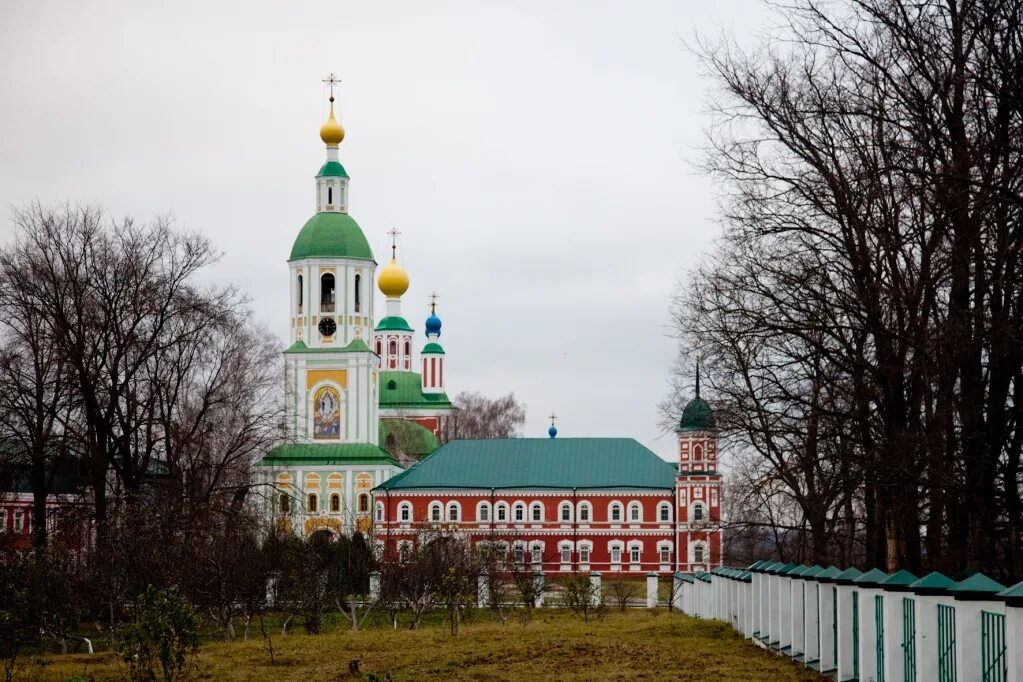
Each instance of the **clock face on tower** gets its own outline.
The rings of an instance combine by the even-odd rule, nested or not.
[[[330,318],[324,318],[319,322],[318,327],[321,334],[326,337],[332,336],[336,330],[336,324],[334,320]]]

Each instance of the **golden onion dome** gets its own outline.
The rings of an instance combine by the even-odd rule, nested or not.
[[[345,131],[341,124],[335,119],[333,107],[334,97],[330,96],[330,112],[328,120],[321,126],[320,133],[321,140],[328,146],[338,146],[345,136]]]
[[[378,276],[378,286],[380,290],[386,297],[393,298],[399,297],[405,293],[409,286],[409,277],[407,272],[397,262],[396,258],[392,258],[390,263],[381,270]]]

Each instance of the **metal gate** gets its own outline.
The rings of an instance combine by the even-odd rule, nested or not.
[[[903,645],[904,671],[904,682],[916,682],[916,636],[915,613],[915,599],[905,596],[902,601]]]
[[[981,633],[982,643],[982,682],[1005,682],[1007,678],[1007,661],[1005,655],[1006,644],[1005,639],[1005,616],[1001,614],[981,611],[982,623]]]
[[[876,682],[885,682],[884,652],[884,632],[883,595],[875,595],[874,601],[875,605],[875,642]]]
[[[938,615],[938,682],[956,682],[956,656],[955,647],[956,643],[955,624],[955,608],[952,606],[939,604],[937,607]]]
[[[853,672],[853,677],[859,679],[859,595],[858,591],[852,591],[852,650]]]

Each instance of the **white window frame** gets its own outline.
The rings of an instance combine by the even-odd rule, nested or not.
[[[448,522],[455,523],[460,523],[462,519],[461,506],[459,502],[455,501],[449,501],[446,506],[445,511],[445,518]],[[452,511],[456,512],[453,517]]]
[[[641,503],[637,501],[633,501],[628,504],[628,509],[627,514],[629,523],[643,523],[643,508]]]
[[[622,553],[624,550],[624,543],[617,541],[611,541],[608,546],[610,559],[609,560],[612,565],[621,565]],[[617,551],[617,559],[614,557]]]
[[[530,522],[535,523],[543,522],[544,518],[543,508],[543,504],[539,502],[532,502],[529,507],[529,516]]]
[[[707,521],[707,514],[706,505],[701,501],[695,501],[690,506],[690,521],[694,523],[702,523]],[[697,509],[700,509],[700,518],[697,518]]]
[[[526,523],[527,508],[525,503],[521,501],[516,501],[512,507],[512,516],[514,523]]]
[[[577,517],[580,523],[590,523],[592,520],[592,505],[587,501],[580,501],[577,506]]]
[[[608,504],[608,519],[609,523],[622,523],[624,514],[624,506],[621,502],[616,500]],[[614,518],[616,509],[618,513],[618,519]]]
[[[531,565],[542,565],[543,561],[543,555],[544,547],[542,543],[538,542],[533,542],[529,548]]]
[[[560,564],[567,565],[572,563],[572,556],[573,550],[571,542],[561,542],[558,547]],[[566,556],[566,551],[567,553],[567,559]]]
[[[411,503],[407,501],[401,501],[398,506],[398,519],[400,523],[411,523],[413,519],[413,507]]]
[[[482,501],[478,503],[476,512],[477,518],[477,522],[482,523],[490,523],[493,515],[490,503],[486,501]]]
[[[7,530],[8,513],[6,509],[0,509],[0,533],[8,531]]]
[[[383,521],[384,511],[384,507],[383,503],[378,501],[375,506],[376,512],[376,519],[379,523]]]
[[[590,563],[592,556],[592,543],[588,541],[582,541],[577,544],[577,549],[580,565],[587,565]],[[585,559],[584,556],[584,551],[585,553]]]
[[[630,565],[638,565],[642,563],[643,543],[639,541],[630,541],[628,544],[628,556]],[[633,555],[638,552],[638,557]]]
[[[573,519],[572,507],[571,503],[567,501],[564,501],[559,504],[558,519],[560,523],[571,523]],[[567,519],[566,516],[566,511],[567,513]]]
[[[435,500],[430,503],[428,517],[430,523],[437,523],[442,522],[443,518],[444,510],[442,503]]]
[[[660,502],[657,507],[657,519],[659,523],[671,523],[671,505],[667,502]],[[666,516],[668,518],[662,518]]]
[[[500,523],[507,523],[509,516],[509,507],[508,502],[497,502],[495,506],[495,515],[494,513],[495,522]]]
[[[674,545],[669,541],[662,541],[658,543],[657,548],[659,563],[663,565],[670,564],[671,562],[671,553]],[[667,558],[661,555],[663,552],[667,552]]]
[[[25,525],[25,514],[23,510],[15,510],[13,517],[13,531],[16,533],[20,533],[24,531]]]

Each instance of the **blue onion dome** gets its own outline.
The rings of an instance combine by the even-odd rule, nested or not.
[[[550,437],[550,438],[554,439],[556,436],[558,432],[557,428],[553,425],[548,429],[548,433]]]
[[[442,324],[441,319],[437,316],[435,312],[432,312],[425,322],[425,331],[427,335],[435,335],[439,336],[441,332],[441,328]]]

